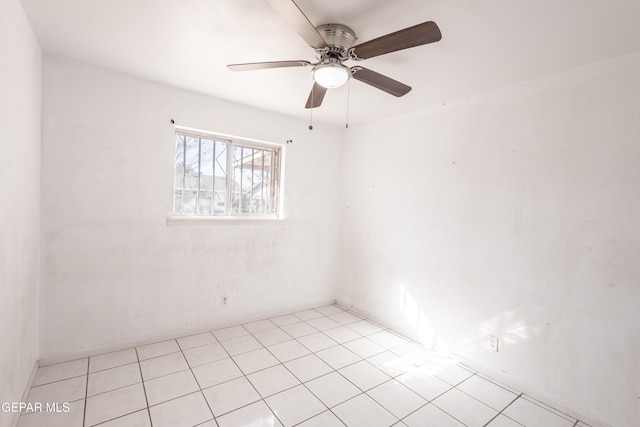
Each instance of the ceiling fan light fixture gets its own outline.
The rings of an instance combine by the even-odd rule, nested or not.
[[[339,63],[328,63],[326,64],[321,64],[314,67],[312,75],[315,82],[320,85],[328,89],[337,88],[345,84],[351,76],[351,72],[349,68]]]

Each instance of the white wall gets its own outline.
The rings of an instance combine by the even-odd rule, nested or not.
[[[40,233],[41,78],[41,52],[18,0],[2,1],[2,12],[0,16],[0,51],[2,55],[0,66],[0,311],[0,402],[20,401],[38,356],[38,296]],[[0,413],[0,427],[8,426],[12,421],[12,414]]]
[[[426,343],[448,348],[567,408],[619,427],[640,426],[640,285],[640,78],[640,53],[429,109],[348,130],[343,157],[342,258],[338,300],[420,336]],[[503,343],[498,354],[486,350],[487,335],[496,334]]]
[[[97,350],[185,330],[212,327],[257,318],[295,308],[333,301],[338,257],[338,174],[342,132],[319,124],[310,132],[305,122],[113,73],[105,70],[45,56],[43,148],[43,246],[41,348],[43,358]],[[174,131],[169,119],[184,126],[278,143],[293,140],[286,148],[284,201],[286,220],[276,221],[166,225],[172,206]],[[229,305],[223,309],[220,302],[223,294],[229,296]]]

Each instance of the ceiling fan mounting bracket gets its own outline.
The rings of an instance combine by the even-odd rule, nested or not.
[[[321,62],[325,62],[328,60],[336,60],[341,62],[350,59],[349,51],[352,45],[357,39],[355,32],[350,28],[341,24],[329,23],[331,24],[323,24],[316,27],[318,32],[326,42],[326,47],[315,49],[317,59]]]

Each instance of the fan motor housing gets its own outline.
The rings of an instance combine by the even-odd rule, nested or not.
[[[316,27],[316,29],[324,39],[329,47],[338,47],[342,49],[349,49],[357,39],[354,31],[350,28],[341,24],[323,24]]]

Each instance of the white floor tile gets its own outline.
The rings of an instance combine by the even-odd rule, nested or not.
[[[454,386],[471,377],[473,373],[463,368],[458,365],[453,365],[445,367],[434,375],[438,376],[437,377]]]
[[[292,340],[293,338],[279,328],[269,330],[260,332],[253,334],[256,339],[264,346],[266,347],[280,343]]]
[[[262,400],[254,403],[231,412],[217,419],[217,421],[220,427],[237,427],[241,426],[262,427],[277,427],[282,425],[266,404]]]
[[[521,397],[503,411],[503,414],[512,419],[526,426],[564,427],[572,427],[574,422],[566,419]]]
[[[522,394],[522,398],[526,400],[550,411],[564,418],[575,422],[577,420],[576,419],[556,409],[525,394]]]
[[[282,330],[286,332],[286,333],[294,338],[298,338],[309,335],[317,333],[319,331],[314,328],[305,322],[299,322],[293,324],[287,325],[282,327]]]
[[[111,391],[91,397],[86,400],[86,405],[85,426],[89,427],[109,420],[147,408],[147,404],[143,387],[141,383],[129,386]]]
[[[215,420],[211,420],[200,424],[194,427],[219,427]]]
[[[344,346],[348,349],[362,358],[367,358],[381,353],[385,351],[385,349],[367,338],[365,337],[359,339],[345,343]]]
[[[222,341],[247,335],[249,335],[249,333],[246,329],[241,326],[236,326],[214,330],[212,333],[218,341]]]
[[[69,403],[69,412],[66,413],[62,412],[36,412],[29,414],[23,414],[19,419],[17,427],[82,427],[83,425],[84,407],[85,403],[84,399]]]
[[[324,316],[323,314],[313,309],[308,309],[310,310],[306,310],[299,312],[294,313],[295,316],[304,321]]]
[[[193,372],[199,384],[202,389],[216,385],[226,381],[242,377],[243,374],[233,361],[229,358],[219,361],[193,368]]]
[[[338,372],[344,376],[363,391],[366,391],[391,379],[389,376],[366,361],[362,361],[340,369]]]
[[[320,351],[328,348],[336,346],[338,343],[321,332],[299,338],[298,337],[298,341],[311,351],[314,352]]]
[[[266,402],[286,427],[295,425],[312,417],[326,410],[326,406],[308,391],[304,386],[301,385],[277,394],[266,399]]]
[[[367,360],[376,367],[392,377],[395,377],[416,368],[416,366],[407,360],[389,351],[387,351],[368,358]]]
[[[191,368],[223,359],[228,357],[227,353],[220,343],[214,343],[192,348],[184,351],[184,355],[188,363]]]
[[[477,400],[454,388],[435,399],[432,403],[458,420],[469,427],[482,427],[489,421],[496,416],[498,412]]]
[[[189,367],[181,352],[176,353],[172,353],[162,356],[146,360],[140,362],[143,378],[146,381],[151,379],[183,370],[189,369]]]
[[[323,333],[335,341],[342,344],[343,343],[361,338],[361,335],[345,326],[342,326],[327,330]]]
[[[301,427],[344,427],[344,424],[330,411],[326,411],[298,425]]]
[[[150,380],[144,383],[147,398],[150,406],[156,405],[163,402],[192,393],[200,390],[199,387],[190,369]]]
[[[383,330],[383,328],[370,322],[365,320],[361,320],[361,321],[349,324],[347,327],[360,334],[364,336],[367,336],[371,334],[376,333]]]
[[[263,348],[235,356],[233,358],[245,375],[263,369],[276,365],[280,363],[268,350]]]
[[[396,423],[398,419],[368,396],[366,394],[362,394],[341,404],[333,408],[333,412],[346,424],[351,427],[385,427],[390,426]]]
[[[138,362],[89,374],[87,389],[87,396],[91,396],[108,391],[142,382],[139,365]]]
[[[140,361],[161,356],[180,351],[180,348],[175,340],[169,340],[160,342],[138,347],[136,348],[138,356]]]
[[[284,364],[302,383],[333,371],[333,368],[332,368],[319,358],[313,354],[311,354],[300,358],[289,361]]]
[[[263,398],[264,398],[293,387],[300,384],[300,381],[282,365],[277,365],[248,375],[246,376]]]
[[[32,386],[36,386],[67,379],[80,376],[87,375],[88,367],[88,358],[84,358],[67,362],[41,367],[37,370]]]
[[[361,393],[359,389],[337,372],[333,372],[315,379],[306,383],[307,388],[328,407],[330,408],[339,404]]]
[[[151,427],[151,424],[149,416],[149,411],[146,409],[115,419],[99,425],[99,427]]]
[[[186,350],[192,348],[215,343],[217,341],[214,337],[210,332],[204,333],[182,337],[177,339],[178,344],[182,350]]]
[[[315,310],[323,314],[323,315],[327,316],[343,312],[346,311],[341,308],[335,305],[329,305],[327,306],[326,306],[315,308]]]
[[[520,424],[513,420],[501,414],[489,423],[487,427],[524,427]],[[581,427],[579,423],[577,427]]]
[[[273,323],[280,327],[299,322],[301,320],[296,317],[292,315],[288,314],[288,315],[281,316],[270,319]]]
[[[333,320],[327,317],[322,317],[320,318],[312,319],[306,322],[319,331],[323,331],[341,326],[340,324]]]
[[[387,349],[391,349],[407,343],[408,341],[388,331],[381,331],[367,336],[370,340]]]
[[[277,325],[270,321],[266,319],[265,320],[261,320],[245,324],[243,326],[246,330],[253,334],[264,331],[277,328]]]
[[[345,325],[357,322],[362,320],[360,317],[356,316],[351,313],[344,311],[346,312],[335,313],[337,314],[329,315],[328,317],[337,322],[343,325]]]
[[[342,346],[340,345],[333,347],[317,352],[316,351],[316,355],[322,359],[328,364],[335,369],[339,369],[346,366],[357,362],[362,360],[361,358]]]
[[[394,353],[403,357],[416,365],[421,365],[430,361],[434,356],[433,352],[427,350],[413,343],[408,342],[408,343],[396,347],[391,350]]]
[[[336,305],[323,307],[180,338],[43,367],[38,370],[27,400],[35,402],[71,402],[72,414],[43,413],[27,414],[20,417],[18,427],[81,427],[86,412],[85,426],[128,427],[171,426],[208,427],[244,425],[261,426],[302,425],[306,427],[375,425],[458,427],[464,426],[515,427],[572,427],[577,421],[569,416],[519,393],[456,363],[449,357],[427,349]],[[84,400],[85,389],[90,398]]]
[[[286,362],[309,354],[311,353],[301,344],[295,340],[290,341],[278,344],[268,347],[268,350],[277,358],[282,362]]]
[[[481,401],[496,410],[501,411],[517,398],[517,395],[487,380],[476,375],[469,378],[457,386],[458,389]]]
[[[260,396],[245,377],[241,377],[203,390],[203,393],[213,412],[216,417],[220,416],[241,407],[260,400]]]
[[[232,338],[221,342],[221,343],[227,352],[232,356],[262,348],[262,346],[252,335],[240,336],[242,337]]]
[[[422,427],[426,426],[443,427],[465,427],[463,424],[432,404],[428,404],[407,417],[403,421],[408,427]]]
[[[39,386],[32,387],[28,395],[27,402],[32,403],[36,403],[57,402],[62,403],[75,401],[85,398],[87,376],[81,376],[55,382]]]
[[[367,394],[398,418],[403,418],[427,403],[427,401],[396,380],[392,380],[382,384],[368,391]]]
[[[521,392],[497,380],[493,379],[490,377],[478,372],[476,375],[477,376],[489,381],[490,381],[503,388],[517,395],[521,395]],[[459,364],[463,367],[466,367],[462,364]],[[473,370],[470,368],[466,369],[469,370]]]
[[[150,408],[151,419],[154,427],[191,427],[204,422],[213,418],[212,414],[201,392],[199,391],[177,399],[171,400]]]
[[[90,373],[125,365],[136,362],[138,362],[136,351],[133,347],[125,350],[107,353],[90,357],[89,366],[89,371]]]
[[[450,389],[452,386],[444,381],[436,377],[435,376],[432,370],[419,367],[397,377],[398,380],[427,400],[431,400],[435,398]]]

